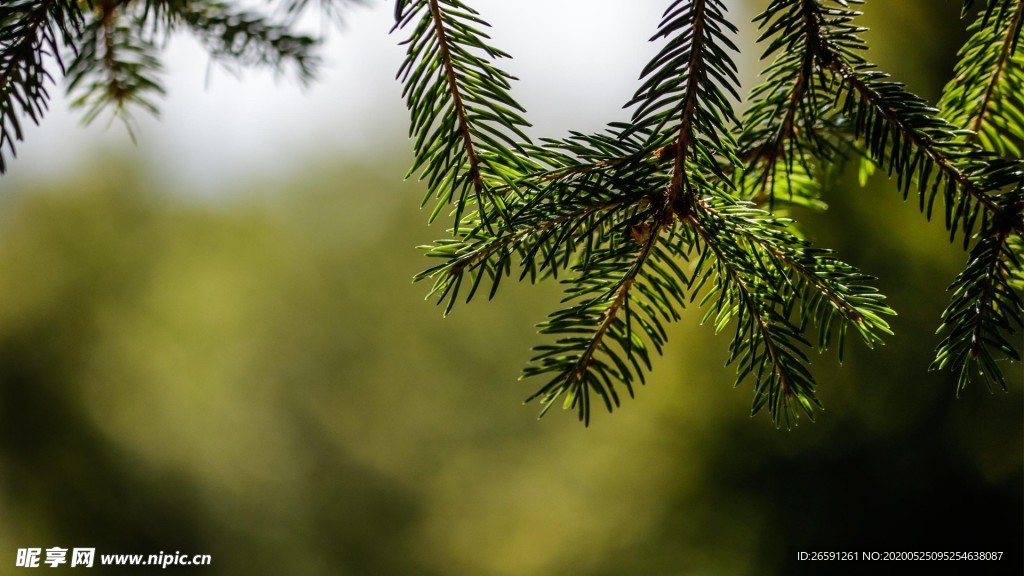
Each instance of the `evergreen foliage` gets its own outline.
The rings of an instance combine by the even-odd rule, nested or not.
[[[311,81],[317,62],[315,51],[318,39],[294,31],[294,19],[309,8],[309,0],[275,0],[270,15],[218,0],[11,0],[0,3],[0,172],[4,172],[9,156],[15,155],[15,142],[24,139],[23,119],[38,123],[48,107],[49,93],[58,72],[67,77],[67,89],[73,96],[73,105],[83,109],[84,121],[90,122],[107,109],[128,123],[133,107],[156,114],[156,98],[165,93],[159,78],[161,67],[159,50],[173,34],[189,32],[201,41],[212,58],[227,66],[265,66],[277,71],[294,68],[300,81]],[[340,18],[340,4],[355,0],[320,0],[321,10],[332,19]]]
[[[765,409],[777,425],[790,426],[801,413],[814,418],[816,382],[808,367],[810,352],[837,349],[840,360],[848,333],[873,348],[891,333],[886,318],[894,314],[867,276],[829,250],[810,245],[786,214],[794,206],[820,210],[826,176],[851,158],[860,160],[863,173],[884,169],[929,220],[937,209],[951,239],[968,252],[968,264],[951,285],[952,301],[942,317],[934,368],[957,373],[958,390],[975,383],[1007,388],[1006,369],[1021,351],[1024,233],[1024,54],[1020,45],[1024,0],[963,1],[963,16],[973,19],[953,77],[935,108],[867,61],[855,0],[773,0],[757,19],[765,66],[761,84],[744,99],[735,66],[737,28],[722,0],[670,0],[652,39],[661,49],[644,69],[626,122],[612,122],[601,132],[531,140],[525,110],[512,97],[513,78],[499,67],[510,56],[491,44],[486,20],[465,0],[396,0],[394,29],[402,32],[407,55],[398,73],[410,113],[415,160],[410,172],[425,180],[432,221],[445,216],[451,223],[450,236],[423,248],[437,263],[416,277],[428,281],[446,313],[483,290],[494,298],[503,279],[560,281],[566,294],[561,307],[539,325],[544,339],[523,374],[540,380],[536,398],[544,411],[559,403],[588,423],[594,401],[611,411],[641,383],[667,345],[667,325],[689,314],[730,335],[728,362],[753,390],[753,414]],[[132,106],[155,112],[154,98],[161,94],[159,48],[170,35],[186,29],[201,39],[213,57],[230,64],[292,68],[307,82],[317,66],[316,39],[294,31],[294,17],[310,8],[310,0],[279,0],[267,14],[215,0],[16,0],[0,4],[0,171],[23,135],[22,120],[40,121],[58,68],[89,121],[108,108],[123,117]],[[321,9],[336,21],[344,0],[320,0]]]
[[[425,249],[442,262],[423,273],[448,313],[460,297],[471,299],[483,284],[492,298],[504,276],[524,279],[560,278],[567,294],[562,307],[539,326],[547,338],[523,374],[545,379],[536,395],[545,410],[559,401],[588,422],[594,397],[610,411],[640,382],[666,344],[665,323],[680,319],[686,305],[704,307],[703,320],[731,333],[728,362],[737,366],[737,383],[752,381],[754,414],[765,407],[777,424],[789,426],[800,411],[811,417],[818,404],[807,353],[837,347],[841,358],[846,335],[851,331],[870,347],[891,331],[885,317],[894,314],[867,276],[824,249],[811,246],[783,214],[791,204],[822,209],[821,184],[839,160],[856,156],[894,176],[904,197],[915,191],[920,209],[930,218],[938,201],[950,236],[972,252],[968,267],[954,284],[954,300],[944,315],[935,367],[956,370],[960,389],[975,380],[1006,387],[1002,359],[1020,360],[1014,335],[1021,326],[1021,189],[1020,139],[1024,126],[1016,83],[1024,76],[1017,44],[1024,1],[989,2],[981,12],[940,112],[867,61],[853,0],[774,0],[757,19],[768,65],[740,120],[735,102],[742,100],[734,62],[736,29],[720,0],[678,0],[669,3],[653,40],[663,47],[644,69],[628,123],[612,123],[604,133],[514,144],[507,137],[522,130],[521,117],[486,128],[509,144],[488,150],[490,178],[480,178],[475,194],[453,194],[450,182],[428,177],[429,192],[456,215],[452,236]],[[445,55],[474,49],[478,57],[464,68],[500,74],[478,58],[497,51],[482,44],[483,34],[461,43],[465,31],[445,35],[456,15],[479,16],[460,1],[425,0],[399,4],[423,15],[414,29],[403,18],[398,26],[412,28],[411,46],[440,42],[447,49],[411,50],[406,65],[433,70],[457,69],[465,62]],[[418,162],[437,161],[436,148],[448,146],[445,168],[478,173],[459,155],[499,139],[478,140],[470,124],[448,121],[413,126]],[[437,74],[433,90],[450,95],[451,116],[461,119],[457,76]],[[478,91],[493,107],[520,110],[503,85]],[[407,100],[415,120],[439,104],[414,92]]]

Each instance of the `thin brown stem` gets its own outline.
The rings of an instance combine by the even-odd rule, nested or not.
[[[679,134],[676,140],[675,160],[667,195],[669,205],[673,207],[683,191],[685,176],[685,163],[690,153],[690,147],[693,141],[698,90],[702,77],[702,52],[700,44],[704,42],[707,13],[707,0],[693,0],[694,19],[691,32],[693,44],[687,69],[686,96],[679,128]]]
[[[452,263],[446,272],[450,276],[458,275],[466,269],[484,260],[497,251],[510,245],[514,245],[531,235],[541,233],[575,218],[583,218],[595,213],[618,209],[643,200],[632,198],[627,200],[622,200],[594,206],[587,207],[579,211],[546,220],[535,226],[524,228],[497,239],[477,252],[466,258]]]
[[[840,311],[847,320],[857,323],[863,322],[863,316],[851,305],[840,297],[831,287],[826,284],[814,273],[799,263],[792,259],[791,255],[775,246],[761,242],[756,237],[748,236],[746,237],[756,243],[763,249],[777,258],[788,268],[792,270],[826,297],[833,307]],[[718,211],[702,200],[696,200],[702,209],[712,214],[719,215]]]
[[[924,153],[935,163],[936,167],[989,212],[993,214],[999,214],[1001,210],[997,203],[991,198],[966,174],[955,164],[954,160],[935,148],[929,138],[913,127],[906,125],[903,119],[895,110],[888,106],[876,91],[870,87],[858,73],[846,62],[835,57],[830,62],[822,64],[841,76],[861,97],[873,107],[913,146]]]
[[[572,372],[567,380],[567,384],[580,381],[584,376],[604,339],[626,301],[630,292],[644,264],[658,240],[663,226],[659,223],[655,223],[650,231],[650,235],[637,253],[635,260],[616,290],[612,301],[602,313],[600,326],[591,339],[587,347],[577,360]]]
[[[649,161],[662,162],[675,157],[677,145],[673,143],[666,146],[660,147],[644,155],[635,154],[606,159],[588,164],[584,164],[549,171],[528,177],[544,181],[548,181],[579,174],[587,174],[637,161]]]
[[[114,37],[117,17],[117,9],[115,0],[105,0],[98,5],[102,13],[101,22],[103,33],[103,51],[102,60],[107,73],[108,96],[120,105],[127,91],[119,75],[120,64],[116,61],[116,53],[117,49],[116,42]]]
[[[806,45],[803,51],[800,70],[793,84],[793,88],[788,97],[784,118],[770,144],[760,149],[754,161],[765,160],[765,167],[758,180],[758,192],[753,201],[758,205],[771,204],[774,200],[774,182],[778,159],[786,154],[784,148],[789,140],[797,136],[796,122],[797,114],[807,91],[813,73],[815,48],[821,41],[812,0],[805,0],[802,4],[802,18],[805,24],[804,28]]]
[[[716,259],[725,269],[729,277],[739,288],[738,293],[744,305],[754,319],[763,344],[772,364],[772,369],[779,381],[780,389],[785,396],[793,396],[789,375],[785,371],[779,358],[781,354],[778,349],[769,330],[768,320],[762,315],[757,303],[751,295],[750,289],[740,274],[718,248],[717,241],[694,214],[686,215],[685,220],[698,235],[703,239],[706,246],[715,253]]]
[[[1010,233],[1009,229],[999,228],[994,239],[997,247],[996,257],[992,259],[991,268],[986,270],[984,287],[978,297],[978,302],[974,309],[978,313],[971,331],[970,350],[971,358],[977,358],[985,344],[983,330],[985,323],[984,315],[992,311],[989,303],[994,297],[993,292],[998,286],[997,276],[999,275],[1003,256],[1006,252],[1006,246]]]
[[[477,196],[482,196],[484,192],[484,184],[481,176],[480,161],[473,139],[468,118],[457,78],[455,66],[448,43],[448,38],[438,0],[429,0],[429,6],[439,47],[439,57],[442,62],[445,76],[453,102],[453,107],[457,117],[459,134],[463,142],[464,148],[469,166],[469,176]]]
[[[988,116],[990,107],[996,99],[996,89],[1011,61],[1011,57],[1017,43],[1016,35],[1024,13],[1024,0],[1019,0],[1011,20],[1007,26],[1000,54],[996,62],[995,69],[990,80],[985,89],[981,102],[974,117],[967,122],[974,135],[968,138],[969,143],[977,140],[977,135],[982,129]]]

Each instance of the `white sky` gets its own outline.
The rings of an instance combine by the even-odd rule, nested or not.
[[[153,119],[139,111],[138,150],[164,177],[199,191],[210,190],[243,174],[246,178],[284,174],[301,168],[304,160],[350,155],[369,157],[406,144],[407,116],[395,75],[402,59],[401,34],[388,35],[392,23],[393,1],[375,0],[365,7],[350,9],[345,30],[330,30],[319,81],[304,90],[288,77],[276,79],[270,72],[250,71],[237,78],[217,67],[211,69],[201,47],[190,38],[180,36],[167,48],[164,77],[167,94],[161,103],[161,118]],[[521,79],[514,90],[540,135],[560,136],[570,129],[597,130],[609,121],[625,119],[621,106],[633,93],[641,67],[657,50],[647,39],[656,28],[666,0],[475,0],[472,4],[493,25],[493,43],[515,57],[503,66]],[[125,128],[102,117],[86,129],[79,125],[79,114],[69,110],[61,86],[41,126],[29,128],[9,169],[13,176],[48,174],[95,159],[95,149],[131,146]]]

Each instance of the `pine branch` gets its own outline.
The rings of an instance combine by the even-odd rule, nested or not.
[[[236,7],[226,2],[211,0],[162,0],[166,3],[167,16],[170,23],[169,30],[173,30],[182,24],[201,41],[212,59],[232,70],[235,66],[252,67],[262,67],[278,72],[293,66],[299,80],[306,84],[313,79],[319,59],[314,52],[318,41],[309,35],[294,33],[292,24],[275,22],[264,14]]]
[[[997,383],[1005,392],[1007,385],[998,361],[1006,359],[1019,362],[1021,358],[1019,338],[1011,338],[1024,324],[1022,291],[1024,286],[1024,242],[1014,230],[1024,216],[1024,189],[1019,189],[1012,194],[1002,197],[1004,220],[991,221],[972,251],[967,266],[950,288],[954,293],[952,302],[942,315],[943,323],[938,332],[946,335],[939,346],[932,370],[949,368],[958,374],[958,393],[973,381],[982,380],[990,390]]]
[[[847,2],[836,0],[779,0],[795,10],[798,1],[811,17],[800,19],[811,30],[806,45],[818,68],[833,75],[839,86],[840,117],[850,118],[852,133],[863,141],[863,148],[872,161],[896,176],[898,187],[906,197],[915,182],[920,192],[920,209],[930,217],[936,197],[941,193],[945,204],[946,225],[953,241],[959,231],[966,249],[976,237],[976,251],[989,257],[984,263],[994,266],[991,254],[1007,254],[991,247],[1014,245],[1024,228],[1019,211],[1006,213],[1016,203],[1006,190],[1018,188],[1024,169],[1020,162],[1002,162],[973,143],[970,133],[957,128],[939,116],[937,111],[877,70],[860,55],[865,47],[858,34],[862,31],[851,23],[858,14],[848,9]],[[947,103],[956,100],[969,107],[967,91],[981,91],[981,116],[993,105],[996,90],[1012,84],[1016,65],[1014,54],[1020,25],[1020,2],[989,2],[979,24],[980,28],[990,25],[999,33],[977,34],[965,52],[961,72],[973,66],[961,80],[980,86],[947,96]],[[950,352],[956,346],[963,346],[963,340],[948,339],[942,344],[936,366],[954,365],[961,369],[961,387],[968,371],[966,355]],[[985,291],[984,267],[977,256],[956,285],[971,287],[971,297]],[[983,298],[973,302],[978,312],[971,332],[960,325],[954,336],[978,335],[979,326],[988,326],[985,318],[998,315],[985,307],[991,302]],[[1018,299],[1002,301],[1003,315],[1024,313]],[[1003,379],[994,362],[987,362],[983,374],[986,381]],[[1011,99],[998,110],[1012,117],[1020,107]],[[977,358],[991,358],[975,346],[969,356],[975,367]],[[971,51],[994,50],[995,56],[973,59]],[[958,295],[950,309],[967,306],[964,294]],[[995,222],[999,222],[1004,235],[993,236]],[[777,38],[773,46],[784,46],[784,40]],[[963,316],[948,312],[959,323]],[[1010,129],[1012,138],[1021,128]],[[982,231],[975,237],[975,227]]]
[[[540,399],[543,406],[542,415],[562,396],[564,409],[575,408],[580,420],[589,424],[592,392],[598,394],[609,412],[620,404],[616,384],[625,386],[630,396],[634,395],[633,381],[644,382],[644,373],[651,368],[650,347],[660,354],[667,337],[662,321],[678,319],[676,308],[684,305],[682,287],[687,279],[674,263],[671,254],[672,246],[665,241],[661,224],[622,238],[607,248],[596,253],[586,265],[578,267],[579,277],[567,281],[567,300],[577,303],[553,314],[540,328],[542,333],[557,336],[555,343],[535,347],[536,355],[524,372],[524,377],[553,374],[549,381],[527,400]]]
[[[666,193],[670,201],[678,199],[684,194],[686,162],[691,160],[708,165],[718,166],[720,157],[736,164],[734,146],[727,122],[737,122],[727,95],[739,99],[735,64],[728,53],[738,51],[725,32],[736,33],[736,29],[725,17],[721,0],[675,0],[664,13],[658,32],[652,37],[652,41],[669,38],[664,47],[644,68],[641,78],[645,80],[627,106],[635,106],[630,125],[622,131],[624,136],[640,133],[650,134],[651,150],[672,143],[675,154],[672,178]],[[719,175],[726,180],[724,171]]]
[[[725,121],[736,121],[723,89],[736,95],[736,68],[726,51],[736,49],[724,32],[736,30],[725,18],[720,0],[674,1],[665,12],[653,41],[666,39],[665,45],[643,70],[644,82],[627,106],[635,106],[631,124],[622,127],[617,136],[625,142],[641,136],[640,152],[624,155],[635,159],[633,163],[620,163],[621,154],[590,163],[613,171],[622,166],[637,166],[655,154],[655,158],[671,157],[673,162],[667,185],[651,183],[651,188],[635,181],[628,188],[646,190],[647,208],[638,218],[619,219],[618,233],[591,242],[575,269],[579,276],[568,281],[571,299],[582,302],[559,312],[541,327],[543,332],[564,336],[554,344],[537,348],[539,353],[524,375],[556,374],[533,398],[541,397],[546,409],[562,394],[567,394],[565,407],[577,407],[581,419],[588,423],[591,389],[601,395],[609,411],[619,403],[612,381],[624,382],[632,396],[632,380],[644,375],[637,358],[649,368],[648,350],[632,328],[631,302],[648,314],[636,316],[643,332],[659,351],[665,334],[652,303],[643,298],[653,298],[662,305],[661,313],[677,318],[671,299],[682,304],[685,276],[678,275],[661,283],[644,272],[649,255],[655,254],[655,271],[678,270],[669,254],[654,248],[674,219],[689,215],[694,197],[688,176],[689,162],[713,162],[717,167],[720,157],[734,158],[734,144]],[[643,246],[627,269],[625,262],[631,241]],[[583,330],[590,336],[570,336]],[[606,334],[619,348],[608,345]],[[654,170],[655,182],[663,182]]]
[[[165,92],[158,80],[161,65],[157,50],[171,34],[186,28],[202,41],[213,58],[228,66],[266,66],[278,72],[294,65],[302,82],[311,80],[317,61],[314,38],[292,32],[291,23],[278,23],[258,12],[238,8],[227,2],[206,0],[109,0],[85,1],[63,0],[14,0],[0,4],[0,174],[7,168],[3,148],[14,154],[14,142],[24,138],[19,115],[38,123],[46,110],[49,94],[46,85],[54,81],[43,60],[50,55],[68,77],[73,106],[84,109],[84,122],[92,121],[104,110],[112,108],[114,115],[127,121],[132,105],[156,114],[154,98]],[[70,53],[72,63],[65,69],[63,58]]]
[[[882,343],[892,311],[862,272],[802,240],[792,222],[757,208],[775,210],[777,201],[817,208],[827,172],[847,155],[863,156],[862,178],[877,166],[886,169],[905,198],[915,188],[927,217],[941,196],[951,240],[961,238],[971,260],[953,285],[953,301],[943,317],[943,338],[934,367],[958,370],[960,390],[975,378],[1006,388],[999,360],[1021,358],[1011,337],[1022,325],[1024,202],[1024,57],[1017,51],[1024,18],[1024,0],[987,0],[942,105],[949,120],[866,61],[852,0],[774,0],[757,19],[768,65],[741,124],[734,113],[738,92],[733,34],[723,0],[671,0],[652,39],[663,45],[643,70],[628,123],[610,124],[605,132],[529,142],[522,107],[510,97],[512,77],[494,64],[508,55],[490,45],[486,22],[462,0],[395,0],[395,28],[407,30],[406,56],[398,74],[409,111],[416,158],[410,171],[426,181],[432,221],[447,210],[454,219],[449,238],[424,248],[441,262],[416,277],[433,281],[432,293],[449,313],[458,298],[471,299],[485,288],[491,298],[514,269],[519,281],[560,278],[566,288],[565,306],[540,326],[554,341],[540,345],[523,375],[548,378],[535,396],[547,410],[559,399],[588,423],[594,393],[610,411],[619,405],[622,388],[632,395],[667,340],[666,322],[677,320],[688,299],[708,306],[704,317],[719,333],[735,321],[728,362],[737,368],[737,384],[753,379],[753,413],[766,407],[776,425],[789,425],[801,410],[811,417],[818,404],[806,349],[838,349],[841,361],[847,333],[853,331],[869,348]],[[14,0],[0,4],[0,169],[22,135],[21,118],[38,121],[46,109],[50,77],[42,57],[75,54],[66,75],[88,122],[106,108],[123,117],[131,104],[155,113],[153,97],[160,94],[158,49],[175,32],[195,33],[217,62],[295,70],[305,83],[316,69],[315,38],[292,31],[297,17],[311,8],[311,0],[273,0],[274,17],[221,0],[98,0],[92,2]],[[336,20],[340,5],[361,0],[319,0],[324,13]]]
[[[704,204],[700,203],[696,212],[687,219],[699,238],[696,248],[699,259],[693,274],[699,288],[710,281],[710,289],[701,302],[702,306],[713,299],[714,303],[705,316],[705,320],[713,317],[716,332],[721,332],[732,320],[736,319],[736,328],[729,349],[727,364],[737,363],[737,386],[749,376],[754,378],[754,399],[751,412],[755,414],[766,406],[777,426],[784,424],[788,427],[794,414],[790,402],[795,399],[813,421],[813,409],[821,406],[814,393],[815,381],[805,366],[809,359],[801,349],[809,345],[798,329],[780,314],[770,292],[761,289],[762,280],[757,261],[730,236],[734,231],[729,219],[721,218],[719,210],[704,211]]]
[[[107,109],[124,122],[132,134],[130,107],[135,106],[155,115],[159,112],[153,98],[166,92],[157,78],[162,68],[157,45],[164,44],[170,35],[181,30],[190,30],[203,42],[210,56],[230,69],[235,66],[266,66],[278,72],[293,64],[301,81],[309,82],[318,60],[312,51],[316,43],[312,37],[293,33],[290,25],[271,22],[264,15],[235,7],[225,2],[204,0],[149,0],[137,3],[126,0],[98,0],[94,11],[87,14],[86,22],[77,41],[78,52],[66,72],[69,79],[68,91],[73,97],[72,106],[84,109],[83,121],[89,123]]]
[[[823,114],[833,100],[828,80],[816,66],[814,54],[821,42],[820,31],[815,19],[817,5],[812,0],[776,0],[755,19],[762,31],[759,42],[771,40],[761,59],[777,56],[774,61],[763,73],[765,80],[751,95],[752,104],[745,115],[739,144],[745,167],[739,182],[743,197],[773,209],[777,197],[776,189],[781,183],[785,201],[819,208],[817,182],[824,167],[832,164],[842,152],[841,139],[842,132],[831,118]]]
[[[693,213],[687,220],[701,241],[697,249],[701,257],[694,276],[701,286],[711,281],[711,287],[701,303],[714,299],[716,304],[706,313],[705,320],[714,316],[716,331],[720,332],[734,318],[738,319],[728,363],[739,362],[737,385],[753,374],[755,381],[754,413],[766,405],[776,424],[789,426],[793,414],[789,403],[792,398],[813,418],[815,382],[806,368],[807,358],[802,349],[810,344],[802,336],[809,324],[818,327],[818,351],[828,350],[837,339],[841,359],[847,330],[852,327],[869,347],[883,343],[879,334],[892,334],[883,316],[894,314],[877,290],[864,283],[874,279],[833,257],[828,250],[816,249],[786,231],[789,221],[771,218],[768,214],[719,194],[700,198]],[[709,258],[714,260],[714,267],[704,264]]]
[[[977,210],[984,210],[991,218],[999,215],[999,205],[992,195],[999,190],[986,186],[985,170],[991,158],[981,150],[958,139],[960,131],[938,115],[938,111],[878,70],[860,55],[865,46],[858,34],[863,30],[851,24],[858,14],[845,6],[862,0],[814,0],[814,22],[822,42],[814,50],[816,63],[823,69],[835,74],[842,87],[842,114],[851,119],[854,134],[863,139],[865,147],[875,162],[897,176],[897,185],[906,198],[915,181],[920,192],[920,208],[930,217],[935,198],[941,190],[945,204],[947,228],[954,234],[959,227],[969,236],[969,223],[975,220]],[[834,8],[823,8],[825,2],[835,4]]]
[[[107,0],[97,3],[97,13],[87,21],[78,40],[78,51],[67,70],[68,92],[74,96],[71,106],[84,109],[83,122],[90,123],[104,110],[112,107],[115,116],[123,120],[132,134],[129,105],[135,105],[155,115],[158,111],[150,95],[163,95],[165,91],[156,77],[161,68],[154,44],[137,33],[141,22],[130,15],[123,15],[117,3]]]
[[[493,298],[502,278],[510,274],[514,256],[522,258],[518,264],[522,269],[520,281],[528,276],[534,281],[540,276],[557,276],[559,270],[569,268],[580,244],[610,233],[622,217],[629,214],[629,208],[639,203],[636,199],[624,199],[603,204],[574,206],[540,220],[522,219],[523,224],[514,224],[504,228],[496,235],[488,234],[486,226],[479,222],[473,230],[461,237],[439,241],[433,245],[421,247],[430,257],[443,258],[446,262],[426,270],[416,276],[415,280],[435,279],[430,295],[437,295],[439,304],[445,303],[445,314],[449,314],[459,296],[460,290],[468,274],[473,285],[465,301],[471,300],[485,277],[491,280],[489,298]]]
[[[524,163],[517,156],[522,147],[514,138],[529,141],[523,130],[529,126],[520,114],[524,110],[509,95],[511,76],[493,66],[492,61],[509,56],[485,42],[490,38],[479,29],[488,26],[475,11],[458,0],[418,0],[396,2],[396,29],[412,26],[412,32],[406,42],[407,54],[398,75],[405,85],[404,95],[411,113],[411,136],[415,137],[416,160],[409,174],[422,170],[421,177],[427,179],[428,191],[424,204],[432,197],[438,201],[431,219],[435,218],[444,206],[454,204],[455,229],[458,233],[464,215],[475,205],[481,216],[489,225],[493,212],[505,217],[505,201],[492,188],[497,185],[512,184],[511,174]]]
[[[15,141],[23,141],[24,134],[19,116],[29,119],[37,125],[48,108],[49,94],[46,86],[54,81],[44,62],[45,55],[52,56],[63,73],[64,67],[61,54],[64,47],[74,48],[76,35],[80,32],[83,20],[78,1],[72,0],[11,0],[0,3],[0,174],[6,171],[4,148],[13,156],[15,152]]]
[[[583,257],[635,219],[638,212],[650,206],[650,200],[638,191],[656,185],[662,167],[656,162],[626,162],[627,158],[637,159],[643,151],[639,140],[619,139],[610,132],[591,136],[576,134],[565,140],[550,140],[542,147],[532,146],[528,148],[539,165],[538,170],[516,182],[522,197],[501,227],[494,227],[480,217],[468,223],[463,232],[424,248],[431,257],[442,258],[446,261],[419,274],[417,280],[434,279],[432,293],[439,296],[438,304],[446,302],[445,313],[451,312],[467,273],[473,281],[467,300],[472,298],[484,277],[490,278],[492,298],[502,277],[510,275],[514,258],[521,271],[518,279],[556,277],[562,271],[576,266],[583,246]],[[596,160],[613,156],[617,161]]]
[[[967,128],[973,133],[965,139],[1003,157],[1021,158],[1024,133],[1020,120],[1024,118],[1024,58],[1019,41],[1024,15],[1024,0],[1002,0],[989,5],[990,10],[998,7],[1001,18],[991,18],[988,12],[980,16],[971,26],[972,36],[960,51],[955,76],[947,86],[939,106],[955,125]]]
[[[852,327],[868,346],[881,343],[881,334],[890,333],[883,316],[892,313],[874,289],[864,284],[870,278],[785,231],[791,224],[736,202],[723,190],[732,186],[731,166],[737,162],[731,131],[736,124],[726,94],[736,92],[735,67],[727,53],[735,48],[723,34],[731,28],[717,0],[671,3],[654,38],[666,43],[644,71],[644,82],[629,105],[634,107],[633,120],[596,135],[573,134],[570,138],[521,147],[532,161],[521,174],[493,191],[514,200],[497,226],[479,213],[450,239],[427,247],[428,254],[444,260],[417,277],[434,279],[433,292],[449,312],[465,286],[471,299],[486,280],[493,298],[501,279],[520,268],[519,279],[555,276],[568,268],[574,275],[564,281],[571,305],[550,316],[541,331],[556,336],[555,342],[538,347],[525,376],[550,375],[548,382],[530,399],[540,398],[546,411],[559,397],[586,422],[590,421],[591,393],[599,394],[609,411],[619,404],[618,383],[631,393],[650,366],[650,347],[659,353],[666,337],[662,322],[677,319],[689,287],[692,297],[710,281],[705,301],[718,295],[712,311],[718,331],[739,316],[730,358],[740,366],[739,380],[755,375],[754,412],[767,405],[776,423],[789,422],[791,397],[810,414],[816,404],[801,333],[812,324],[818,328],[818,348],[823,351],[838,341],[841,355],[847,330]],[[688,278],[675,261],[699,254],[697,272]],[[836,128],[814,119],[816,131]]]

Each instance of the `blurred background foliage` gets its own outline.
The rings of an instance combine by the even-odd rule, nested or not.
[[[1021,374],[1006,395],[973,388],[958,400],[949,374],[929,373],[945,291],[966,255],[877,176],[863,189],[838,181],[827,194],[832,208],[825,216],[800,215],[811,238],[876,276],[899,314],[887,346],[874,352],[852,345],[844,367],[827,356],[814,363],[826,412],[790,432],[775,430],[766,417],[748,418],[749,389],[730,390],[725,347],[691,309],[637,400],[583,429],[571,415],[554,413],[537,423],[535,405],[519,406],[532,387],[514,380],[535,339],[533,325],[559,296],[557,286],[504,286],[497,301],[466,306],[444,321],[410,279],[426,262],[412,247],[440,235],[414,207],[421,193],[418,183],[402,183],[403,162],[314,158],[278,181],[240,180],[221,196],[200,199],[157,180],[131,154],[94,154],[75,172],[37,182],[24,178],[0,181],[0,548],[0,574],[12,574],[17,547],[96,547],[98,553],[211,553],[212,567],[172,569],[181,573],[271,575],[750,575],[835,573],[835,567],[794,562],[799,550],[993,550],[1007,553],[1004,562],[970,570],[1021,574],[1024,425]],[[959,1],[870,2],[865,10],[875,60],[933,102],[950,72],[964,24],[956,19]],[[110,567],[92,573],[141,573],[135,569]],[[745,18],[763,3],[747,2]]]

